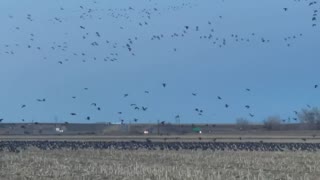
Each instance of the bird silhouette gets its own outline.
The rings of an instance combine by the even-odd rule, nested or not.
[[[318,87],[317,83],[315,86],[314,84],[314,88],[318,88]]]
[[[27,106],[23,104],[21,107],[21,108],[25,108]]]
[[[75,113],[70,113],[70,115],[74,116],[78,114]]]
[[[165,88],[167,84],[166,83],[162,83],[162,86]]]
[[[216,97],[220,100],[221,100],[223,99],[219,96]]]

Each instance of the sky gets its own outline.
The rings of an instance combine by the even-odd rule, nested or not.
[[[173,123],[177,122],[175,117],[179,115],[180,123],[233,123],[238,118],[246,118],[253,123],[260,123],[269,116],[276,115],[284,119],[296,117],[293,111],[311,106],[318,107],[320,100],[320,88],[314,88],[315,84],[320,84],[320,24],[315,10],[320,11],[320,3],[309,4],[314,1],[274,0],[265,1],[249,0],[140,0],[136,1],[128,0],[67,0],[0,0],[0,83],[0,118],[5,122],[64,122],[75,123],[118,122],[122,120],[127,123],[132,122],[137,118],[139,123],[154,123],[159,120]],[[202,115],[197,114],[196,108],[203,111]],[[36,101],[45,98],[45,102]],[[145,112],[141,107],[148,107]],[[244,107],[250,105],[250,110]],[[77,113],[73,117],[70,113]],[[223,97],[220,101],[217,96]],[[166,87],[161,86],[166,82]]]

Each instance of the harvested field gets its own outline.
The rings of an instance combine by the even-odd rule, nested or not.
[[[157,150],[153,151],[143,150],[136,151],[122,150],[96,150],[90,149],[73,151],[65,149],[61,150],[51,150],[47,151],[31,148],[18,153],[0,152],[0,179],[14,180],[15,179],[79,179],[110,179],[114,180],[121,179],[131,179],[135,180],[148,179],[195,179],[200,180],[204,179],[239,180],[253,180],[257,179],[261,180],[274,179],[303,180],[314,180],[319,179],[320,173],[320,152],[248,152],[244,151],[240,152],[218,151],[161,151]]]

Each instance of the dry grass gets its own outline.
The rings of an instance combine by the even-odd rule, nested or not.
[[[18,153],[0,152],[0,179],[12,180],[15,179],[86,179],[90,180],[95,179],[108,179],[112,180],[123,179],[133,180],[154,179],[182,179],[187,180],[191,179],[202,180],[216,179],[227,180],[236,180],[240,179],[251,180],[287,179],[302,180],[311,180],[320,178],[320,153],[296,152],[223,152],[201,151],[149,151],[145,150],[133,151],[105,150],[80,150],[76,151],[66,150],[61,150],[43,151],[36,149],[31,149]]]

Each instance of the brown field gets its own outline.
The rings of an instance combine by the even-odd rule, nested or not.
[[[120,179],[145,180],[149,179],[162,180],[170,179],[197,180],[267,180],[273,179],[284,180],[313,180],[320,179],[320,153],[300,152],[223,152],[201,151],[150,151],[144,150],[134,151],[102,150],[80,150],[76,151],[64,150],[57,150],[43,151],[36,149],[30,149],[19,153],[0,152],[0,179],[12,180],[21,179],[53,179],[60,180],[81,179],[85,180],[100,179],[105,179],[116,180]]]

